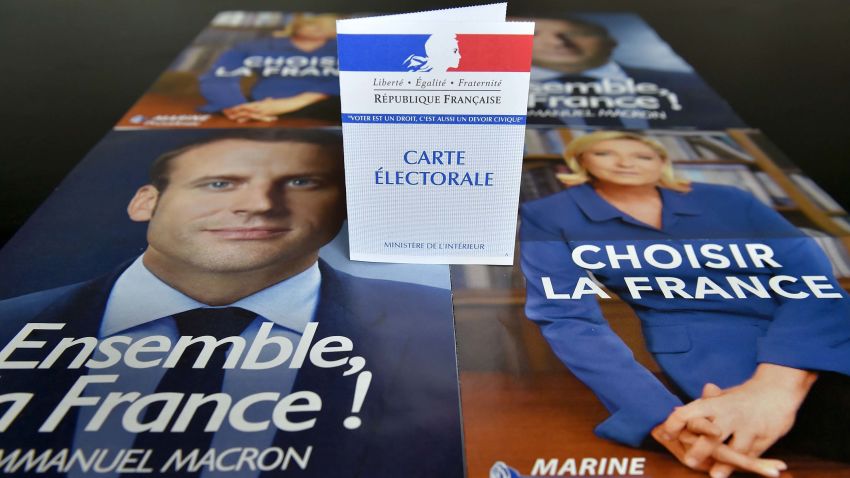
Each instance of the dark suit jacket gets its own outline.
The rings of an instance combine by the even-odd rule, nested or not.
[[[352,277],[321,263],[322,285],[316,320],[319,325],[314,342],[331,335],[341,335],[352,339],[355,354],[363,356],[373,379],[361,412],[362,426],[354,431],[343,428],[342,421],[351,414],[355,377],[342,377],[340,369],[320,370],[308,363],[299,371],[292,391],[311,390],[322,396],[322,410],[313,429],[294,433],[278,432],[274,444],[281,447],[314,445],[307,471],[291,465],[284,475],[311,477],[347,476],[356,477],[463,477],[458,388],[450,291],[416,285]],[[28,322],[67,322],[64,330],[32,334],[28,341],[43,336],[47,343],[42,349],[18,349],[9,360],[40,360],[63,337],[97,336],[108,295],[122,269],[108,276],[85,283],[44,291],[0,302],[1,338],[3,346]],[[63,448],[72,443],[76,418],[64,420],[55,434],[38,434],[38,427],[85,369],[65,369],[66,359],[46,370],[4,370],[0,372],[0,393],[28,391],[36,395],[9,429],[0,436],[0,448]]]

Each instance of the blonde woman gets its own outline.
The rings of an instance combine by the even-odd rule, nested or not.
[[[241,123],[252,121],[273,122],[281,115],[328,118],[338,122],[339,110],[338,98],[339,94],[338,69],[336,50],[335,17],[328,15],[307,16],[302,15],[297,17],[284,29],[268,37],[240,44],[222,54],[209,71],[199,78],[201,93],[209,103],[200,109],[205,112],[219,112],[231,120]],[[257,78],[247,98],[241,89],[240,79],[251,75]]]
[[[557,194],[525,204],[521,209],[522,268],[527,280],[526,316],[537,323],[558,358],[593,391],[612,414],[595,429],[598,436],[633,446],[645,445],[650,434],[689,467],[711,472],[713,478],[726,477],[736,467],[775,477],[786,465],[775,460],[747,460],[760,455],[793,427],[798,410],[818,377],[838,373],[819,382],[841,381],[846,392],[846,375],[850,373],[850,300],[834,279],[829,262],[817,246],[773,210],[738,188],[689,182],[677,177],[664,146],[642,135],[616,131],[599,131],[576,138],[563,153],[571,172],[560,179],[570,187]],[[639,317],[649,351],[676,388],[675,394],[639,363],[602,316],[588,272],[631,306]],[[816,449],[834,458],[850,458],[846,433],[835,449]],[[821,293],[804,295],[802,276],[820,276]],[[791,277],[776,292],[765,285],[778,275]],[[734,291],[750,295],[741,299]]]

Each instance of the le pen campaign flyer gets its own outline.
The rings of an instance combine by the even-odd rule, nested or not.
[[[502,5],[488,6],[474,21],[501,24],[495,31],[421,29],[421,25],[379,34],[401,38],[348,65],[350,41],[373,41],[383,24],[400,16],[373,19],[351,14],[223,11],[174,61],[0,252],[0,472],[10,476],[552,477],[553,476],[705,477],[711,471],[728,474],[727,462],[765,476],[780,474],[778,463],[735,461],[734,449],[785,461],[785,478],[850,474],[847,367],[850,221],[846,212],[758,131],[745,127],[729,106],[636,14],[565,12],[547,18],[507,18]],[[344,170],[354,167],[344,152],[342,115],[526,117],[527,124],[345,122],[377,143],[359,143],[377,195],[378,189],[423,187],[374,184],[376,170],[468,173],[518,167],[519,208],[483,212],[484,221],[520,215],[518,253],[509,265],[388,264],[350,260]],[[375,94],[462,97],[457,91],[421,93],[421,89],[461,89],[453,81],[493,81],[510,75],[530,75],[529,89],[521,94],[522,105],[457,103],[455,111],[340,109],[340,77],[351,74],[414,82],[448,80],[448,88],[435,83],[412,92],[371,91],[404,86],[367,84],[354,106],[370,106]],[[694,472],[682,454],[701,436],[653,432],[681,405],[687,418],[712,416],[721,433],[731,435]],[[442,200],[401,208],[401,196],[381,197],[385,222],[420,216],[424,209],[445,215],[446,224],[472,204]],[[532,35],[498,29],[535,21],[529,73],[492,68],[517,58],[492,59],[514,44],[498,37]],[[520,166],[497,162],[507,151],[494,149],[483,156],[471,154],[520,131]],[[337,20],[379,24],[367,33],[336,32]],[[466,137],[444,134],[438,141],[414,128],[467,129]],[[468,11],[427,13],[432,21],[460,20]],[[616,196],[616,189],[654,194],[639,199]],[[405,164],[404,152],[415,150],[417,164]],[[391,51],[404,66],[383,63]],[[764,437],[747,449],[747,433]],[[489,44],[475,44],[475,35],[491,35]],[[753,431],[752,423],[783,424]],[[453,186],[483,191],[501,186]]]
[[[520,199],[519,253],[512,267],[465,265],[452,266],[452,285],[464,415],[464,430],[469,476],[700,476],[684,465],[684,454],[699,437],[686,433],[672,439],[685,418],[710,416],[734,440],[756,429],[766,437],[751,453],[785,461],[781,467],[766,462],[750,470],[763,476],[779,476],[785,465],[795,477],[843,476],[850,472],[849,423],[835,411],[847,408],[850,386],[850,261],[847,213],[811,182],[757,130],[734,128],[706,131],[547,128],[528,130]],[[729,449],[721,448],[697,468],[707,473],[718,463],[722,474]],[[658,185],[647,196],[621,197],[611,191],[639,192],[647,184]],[[750,418],[760,423],[783,423],[783,428],[758,428]]]
[[[434,20],[431,13],[422,18],[418,14],[337,21],[337,39],[339,47],[342,126],[345,145],[350,251],[353,260],[425,263],[472,263],[511,264],[513,257],[525,119],[525,94],[528,89],[533,22],[504,22],[504,3],[500,9],[471,7],[452,14],[452,21]]]

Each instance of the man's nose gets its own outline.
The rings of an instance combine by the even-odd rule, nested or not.
[[[283,199],[280,192],[272,185],[254,185],[243,188],[234,199],[232,206],[233,211],[239,213],[262,213],[274,210],[279,209]]]

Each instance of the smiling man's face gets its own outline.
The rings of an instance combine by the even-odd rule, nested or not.
[[[329,149],[316,144],[293,142],[267,142],[237,139],[227,139],[195,147],[172,159],[169,168],[167,188],[159,192],[151,184],[139,190],[130,207],[131,218],[138,221],[149,221],[147,258],[173,266],[218,273],[264,270],[294,264],[309,265],[317,259],[318,250],[337,234],[345,217],[342,161]]]

